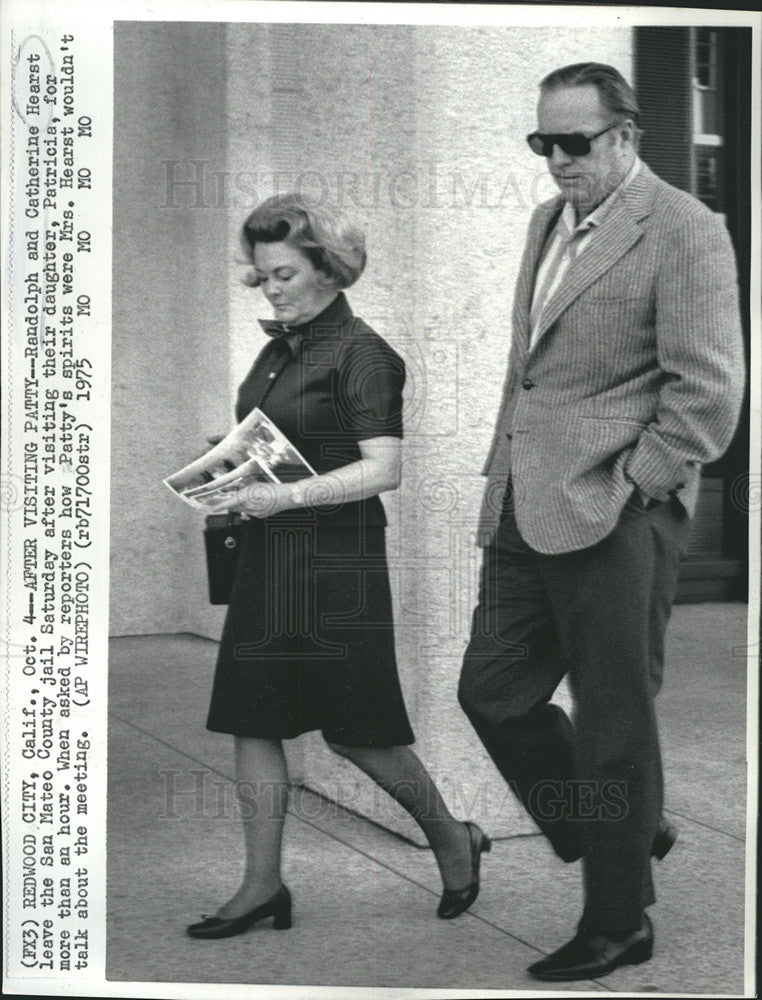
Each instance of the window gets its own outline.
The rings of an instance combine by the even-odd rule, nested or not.
[[[718,29],[699,27],[690,29],[692,100],[692,141],[691,192],[715,212],[723,212],[721,188],[723,141],[724,136],[723,101],[721,86],[719,35]]]

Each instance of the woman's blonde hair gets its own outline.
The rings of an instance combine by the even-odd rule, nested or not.
[[[308,198],[296,193],[289,193],[268,198],[254,209],[242,225],[241,244],[249,262],[253,264],[254,247],[258,243],[284,242],[300,250],[311,262],[316,269],[324,273],[340,289],[349,287],[361,276],[366,263],[365,234],[356,226],[342,219],[339,214],[330,208],[312,204]],[[251,273],[246,282],[254,288],[260,283],[255,273]]]

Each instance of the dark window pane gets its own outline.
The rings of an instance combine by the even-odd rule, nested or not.
[[[720,192],[720,165],[719,160],[720,150],[704,148],[696,150],[696,196],[714,211],[722,211]]]

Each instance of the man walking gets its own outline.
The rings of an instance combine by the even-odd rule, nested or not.
[[[728,447],[739,415],[744,379],[734,254],[724,223],[700,202],[657,178],[638,157],[639,111],[633,90],[613,67],[586,62],[557,70],[541,81],[537,130],[527,138],[532,151],[544,157],[561,194],[534,210],[515,292],[511,356],[495,433],[484,471],[488,477],[479,530],[485,548],[479,597],[459,687],[460,702],[498,769],[563,860],[583,859],[585,905],[576,936],[565,946],[529,968],[535,978],[551,981],[584,980],[651,957],[654,933],[645,909],[655,901],[650,858],[666,855],[676,836],[662,818],[662,770],[654,703],[662,678],[664,635],[697,496],[701,464],[715,459]],[[567,672],[574,701],[574,721],[548,700]]]

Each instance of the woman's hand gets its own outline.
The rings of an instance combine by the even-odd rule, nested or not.
[[[295,506],[290,494],[290,487],[285,484],[262,482],[253,484],[240,489],[234,502],[230,505],[229,510],[251,518],[265,518]]]
[[[225,435],[214,435],[212,436],[207,436],[206,440],[208,443],[206,447],[198,454],[194,460],[196,461],[205,455],[224,439]]]
[[[398,488],[401,478],[401,442],[397,437],[384,436],[360,441],[361,459],[328,473],[303,479],[297,483],[285,484],[270,482],[259,482],[240,489],[228,510],[251,518],[265,518],[285,510],[300,507],[338,506],[377,495]]]

